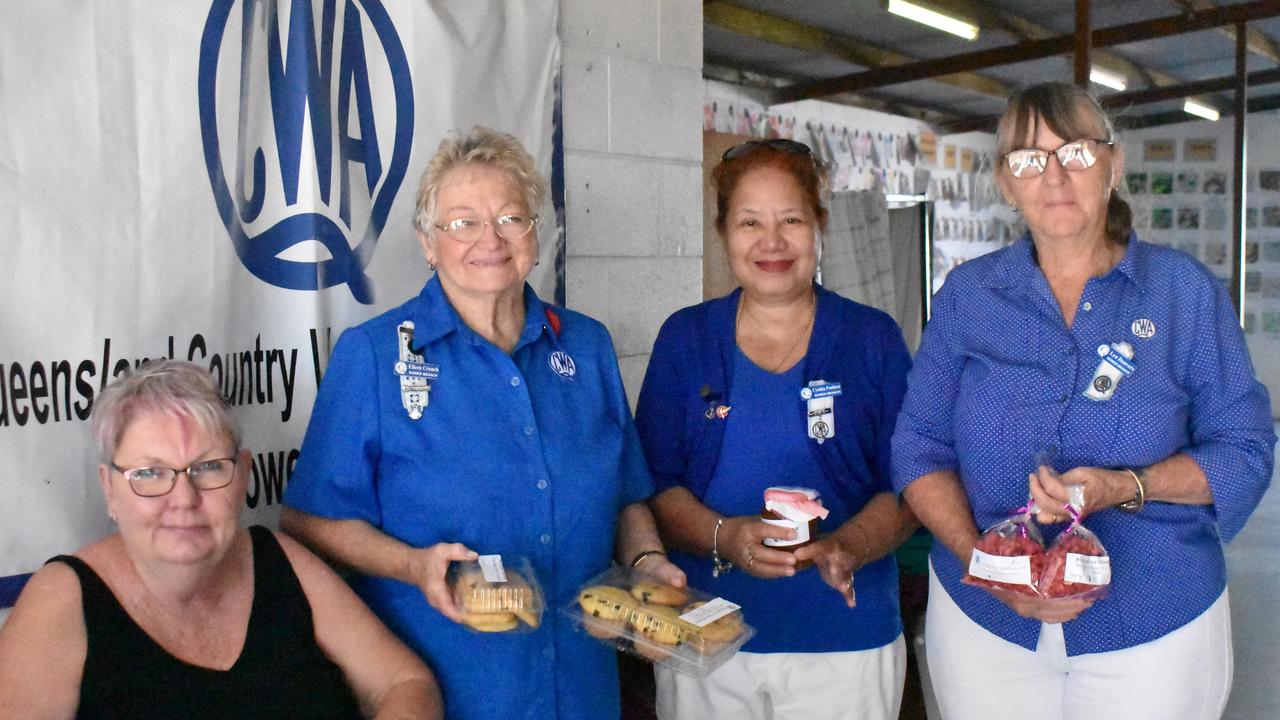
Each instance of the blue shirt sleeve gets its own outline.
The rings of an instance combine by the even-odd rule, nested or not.
[[[1268,488],[1273,468],[1275,438],[1267,390],[1256,378],[1241,329],[1231,303],[1221,285],[1209,277],[1210,289],[1197,293],[1199,300],[1183,311],[1194,312],[1199,319],[1193,336],[1196,341],[1187,357],[1185,374],[1191,395],[1189,426],[1191,445],[1183,450],[1198,463],[1208,479],[1221,538],[1226,543],[1238,534]]]
[[[654,483],[647,466],[635,422],[632,415],[609,332],[601,325],[604,337],[601,343],[604,371],[609,379],[608,398],[623,436],[622,453],[619,463],[620,482],[622,490],[621,502],[623,506],[648,499],[654,492]]]
[[[680,356],[683,343],[676,327],[677,317],[673,316],[664,323],[655,342],[637,404],[636,423],[642,448],[655,484],[655,492],[660,493],[673,487],[687,485],[686,473],[689,460],[687,451],[688,421],[683,399]]]
[[[907,388],[907,377],[912,365],[911,358],[900,329],[894,321],[884,322],[880,344],[881,408],[877,430],[875,467],[878,492],[890,492],[894,490],[892,480],[892,441],[895,430],[895,422],[899,414]]]
[[[958,469],[958,463],[954,445],[952,413],[963,364],[955,352],[953,338],[953,325],[956,320],[954,306],[955,284],[948,280],[935,296],[932,316],[922,335],[922,340],[906,382],[907,387],[892,440],[892,467],[893,489],[901,494],[912,481],[932,472]]]
[[[371,340],[361,328],[352,328],[343,333],[335,347],[319,389],[298,461],[284,497],[285,505],[310,514],[333,519],[361,519],[376,527],[381,526],[381,514],[374,477],[380,451],[377,385],[374,352]]]

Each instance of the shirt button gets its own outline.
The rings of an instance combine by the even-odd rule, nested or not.
[[[513,376],[510,381],[510,382],[513,387],[516,387],[520,385],[520,380],[518,376]]]
[[[540,542],[543,544],[549,544],[552,538],[550,534],[545,533],[540,536]]]
[[[1061,403],[1066,403],[1069,399],[1069,395],[1064,393],[1060,396],[1059,401]]]
[[[526,436],[532,436],[534,433],[534,428],[531,426],[525,426],[523,430]]]
[[[1065,355],[1070,356],[1075,354],[1076,349],[1073,345],[1065,349]]]
[[[1083,309],[1086,311],[1090,311],[1092,308],[1092,306],[1091,302],[1086,301],[1083,305]]]
[[[541,490],[545,490],[548,485],[547,481],[544,479],[540,479],[537,483],[537,488]]]

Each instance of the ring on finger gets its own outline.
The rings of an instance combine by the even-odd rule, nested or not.
[[[749,546],[746,550],[746,556],[747,558],[746,567],[749,568],[751,567],[754,561],[754,556]]]

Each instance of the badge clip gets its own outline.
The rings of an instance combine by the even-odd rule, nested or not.
[[[1120,380],[1133,374],[1137,368],[1132,361],[1134,354],[1133,347],[1127,341],[1108,344],[1102,344],[1096,350],[1101,359],[1083,395],[1090,400],[1101,402],[1111,399]]]
[[[397,328],[399,358],[392,369],[399,378],[402,404],[411,420],[418,420],[422,418],[423,412],[428,405],[431,386],[430,381],[439,378],[439,367],[426,362],[421,354],[412,350],[414,322],[406,320]]]
[[[816,380],[810,382],[800,390],[800,398],[806,402],[808,437],[821,444],[835,435],[834,410],[834,398],[842,394],[842,387],[840,383],[834,382],[829,383],[824,380]]]

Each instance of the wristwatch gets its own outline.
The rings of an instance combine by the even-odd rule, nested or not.
[[[1144,469],[1121,468],[1122,471],[1128,473],[1134,480],[1136,487],[1135,496],[1131,499],[1115,506],[1118,509],[1130,513],[1137,513],[1142,510],[1145,504],[1145,482],[1144,477],[1145,473]]]

